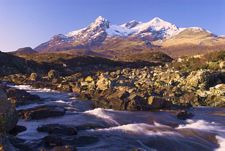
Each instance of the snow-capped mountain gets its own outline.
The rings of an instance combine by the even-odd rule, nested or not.
[[[101,16],[99,16],[96,20],[87,27],[82,29],[73,31],[68,33],[67,36],[70,37],[76,38],[79,39],[83,39],[87,37],[91,38],[93,35],[93,38],[97,36],[96,34],[102,34],[100,33],[105,32],[105,30],[109,28],[109,23],[110,25],[109,21]]]
[[[157,17],[154,18],[148,22],[144,23],[140,22],[134,20],[124,24],[120,25],[116,25],[112,24],[106,19],[101,16],[99,16],[91,25],[85,28],[78,30],[73,31],[68,33],[67,36],[69,37],[73,37],[76,39],[95,38],[103,33],[107,34],[107,36],[112,36],[110,37],[116,36],[120,36],[124,37],[129,36],[141,36],[139,37],[152,36],[154,40],[155,39],[162,38],[167,38],[172,36],[175,35],[181,31],[179,28],[172,24]]]
[[[179,33],[179,32],[183,30],[181,30],[173,24],[172,24],[161,19],[157,17],[148,22],[139,24],[135,27],[133,29],[135,30],[135,34],[138,35],[142,35],[140,36],[145,37],[146,35],[151,36],[155,39],[159,39],[168,38],[173,36]]]
[[[160,41],[164,40],[169,39],[188,29],[195,31],[199,31],[209,32],[199,27],[185,28],[180,28],[173,24],[163,20],[158,17],[156,17],[151,20],[147,22],[141,22],[133,20],[123,24],[117,25],[113,24],[103,17],[99,16],[95,21],[88,26],[84,28],[77,30],[72,31],[65,35],[60,34],[55,36],[49,41],[38,46],[35,50],[40,51],[56,51],[76,49],[84,49],[89,50],[96,49],[100,47],[106,43],[109,43],[110,39],[114,40],[119,38],[121,40],[125,39],[143,41],[146,45],[146,47],[151,47],[152,42],[160,40]],[[104,49],[108,49],[106,46]]]

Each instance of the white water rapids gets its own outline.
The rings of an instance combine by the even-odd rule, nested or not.
[[[135,148],[145,151],[209,151],[213,150],[218,151],[225,151],[225,108],[218,108],[200,107],[191,109],[191,111],[195,116],[191,119],[184,121],[177,119],[174,113],[165,111],[151,112],[141,112],[117,111],[109,109],[103,109],[99,108],[93,109],[91,101],[83,101],[77,100],[74,94],[70,93],[64,93],[46,89],[35,89],[29,86],[22,85],[14,87],[25,90],[30,93],[39,95],[42,98],[46,100],[39,104],[33,104],[19,107],[16,109],[24,109],[45,104],[52,104],[65,107],[67,110],[66,114],[62,117],[50,118],[42,120],[30,120],[32,121],[19,120],[18,124],[27,127],[27,130],[18,134],[18,137],[30,141],[34,141],[42,138],[48,134],[35,131],[37,127],[46,124],[61,124],[78,126],[82,127],[83,126],[90,125],[96,127],[92,129],[78,131],[78,135],[85,135],[98,137],[99,139],[98,143],[83,147],[77,147],[78,151],[129,151]]]

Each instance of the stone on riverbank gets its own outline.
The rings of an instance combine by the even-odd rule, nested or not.
[[[20,90],[15,88],[6,88],[6,90],[8,98],[11,102],[15,102],[16,104],[16,106],[26,105],[29,104],[39,102],[41,101],[41,98],[40,97],[36,95],[32,95],[24,90]]]
[[[44,106],[39,106],[34,108],[22,110],[19,111],[19,115],[22,119],[31,120],[37,120],[46,118],[62,116],[65,114],[65,109],[62,107],[46,105],[42,105]]]
[[[15,104],[11,103],[7,98],[6,93],[2,90],[4,89],[0,88],[0,133],[4,133],[9,131],[15,127],[18,120],[17,113],[15,109]]]

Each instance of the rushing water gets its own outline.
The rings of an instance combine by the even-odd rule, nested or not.
[[[35,89],[28,86],[23,85],[14,87],[25,90],[32,94],[37,94],[46,101],[39,104],[34,104],[18,107],[17,109],[23,109],[30,108],[44,104],[52,104],[65,107],[67,111],[66,115],[61,117],[44,119],[45,120],[34,120],[30,121],[20,120],[18,124],[27,127],[27,131],[18,134],[18,137],[30,141],[34,141],[42,138],[48,134],[35,131],[37,127],[46,124],[62,124],[80,126],[90,125],[96,128],[78,131],[78,135],[94,136],[99,138],[98,143],[83,147],[78,147],[78,151],[117,151],[122,150],[126,151],[135,148],[145,151],[157,151],[155,150],[164,151],[209,151],[213,150],[220,151],[225,151],[225,108],[215,108],[203,107],[190,109],[195,116],[191,119],[184,121],[177,119],[173,112],[160,111],[156,112],[140,112],[118,111],[107,109],[103,109],[99,108],[93,109],[91,101],[83,101],[77,100],[74,94],[70,93],[63,93],[47,89]]]

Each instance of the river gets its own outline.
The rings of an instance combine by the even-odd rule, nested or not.
[[[61,124],[77,126],[81,127],[87,125],[91,125],[96,128],[77,131],[79,136],[94,136],[99,138],[98,142],[90,145],[77,147],[78,151],[128,151],[134,148],[137,148],[144,151],[209,151],[213,150],[218,151],[225,151],[225,108],[219,108],[201,107],[189,109],[194,114],[193,118],[183,121],[176,118],[175,113],[168,111],[146,112],[138,111],[140,112],[120,111],[98,108],[93,109],[92,101],[82,101],[77,99],[74,93],[65,93],[47,89],[35,89],[26,85],[14,86],[14,87],[25,90],[30,93],[38,95],[45,100],[41,103],[22,106],[18,107],[17,110],[29,108],[46,104],[53,104],[58,106],[62,106],[67,110],[65,116],[54,118],[49,118],[42,120],[32,120],[28,121],[20,119],[18,125],[26,126],[27,130],[17,135],[17,137],[27,140],[29,142],[35,141],[44,137],[48,134],[44,133],[41,133],[36,130],[38,126],[46,124]]]

